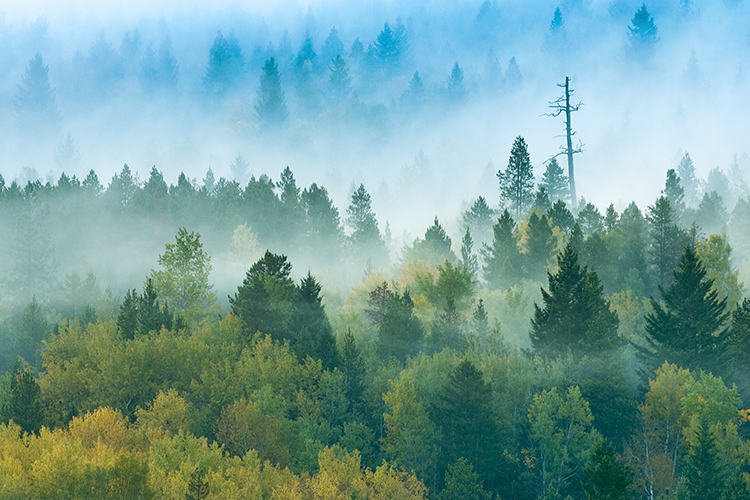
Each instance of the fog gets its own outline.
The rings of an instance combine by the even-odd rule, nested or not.
[[[550,158],[565,144],[563,118],[547,116],[566,76],[571,78],[575,101],[584,103],[571,122],[584,152],[575,156],[577,193],[603,210],[612,202],[620,212],[633,200],[644,210],[659,196],[667,172],[689,151],[701,179],[718,165],[726,174],[735,157],[746,170],[750,67],[746,2],[658,1],[646,5],[659,31],[653,47],[639,50],[627,36],[639,2],[609,1],[410,2],[219,2],[186,4],[182,2],[119,2],[103,4],[83,1],[60,4],[29,2],[8,7],[0,27],[0,169],[6,181],[56,183],[62,173],[83,180],[92,168],[105,188],[126,163],[143,183],[154,165],[173,185],[182,171],[199,188],[209,167],[217,179],[235,177],[229,166],[239,153],[248,163],[248,177],[266,175],[276,182],[283,168],[289,165],[301,190],[314,182],[327,188],[343,220],[354,188],[362,182],[371,195],[381,232],[387,223],[393,236],[392,253],[421,235],[436,215],[456,242],[461,240],[460,214],[479,195],[498,206],[497,169],[504,169],[515,137],[525,137],[538,180]],[[271,56],[276,59],[289,116],[277,127],[266,127],[255,108],[264,64]],[[37,52],[42,57],[54,98],[55,115],[35,115],[20,101],[24,76]],[[238,71],[215,92],[209,90],[211,49],[219,34],[240,50]],[[367,52],[387,24],[404,35],[403,52],[386,63]],[[173,234],[171,229],[146,245],[151,250],[137,270],[114,278],[122,287],[137,283]],[[329,60],[334,53],[342,53],[351,82],[337,95],[331,90]],[[425,88],[420,100],[411,102],[408,91],[416,70]],[[456,63],[463,73],[462,88],[452,94],[447,82]],[[316,55],[307,66],[297,61],[307,36]],[[335,26],[341,45],[324,54],[324,44]],[[557,6],[561,10],[563,27],[554,35],[550,27]],[[362,43],[361,55],[351,53],[356,38]],[[97,257],[86,254],[87,266]]]

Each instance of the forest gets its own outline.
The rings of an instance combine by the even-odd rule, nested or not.
[[[729,50],[711,71],[701,71],[694,49],[680,84],[642,92],[624,113],[595,111],[600,104],[675,73],[677,46],[689,39],[711,54],[704,30],[716,18],[738,23],[743,3],[655,2],[651,5],[570,1],[534,12],[520,4],[488,1],[447,5],[406,4],[401,18],[388,4],[371,4],[368,16],[348,6],[310,8],[299,16],[257,18],[233,5],[205,20],[184,15],[129,24],[117,50],[101,28],[88,50],[79,38],[52,30],[54,19],[0,28],[0,74],[22,76],[0,84],[0,366],[0,499],[598,500],[750,500],[750,246],[750,202],[740,74],[724,79],[744,53]],[[686,111],[649,106],[668,94],[696,97],[707,98]],[[567,72],[571,67],[601,83],[628,73],[622,88],[604,91]],[[524,74],[514,56],[502,67],[491,46],[530,61]],[[744,38],[747,33],[726,29],[720,36]],[[571,81],[574,100],[560,90]]]

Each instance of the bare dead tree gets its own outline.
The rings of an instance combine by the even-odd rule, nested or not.
[[[583,144],[579,141],[578,145],[574,148],[572,142],[572,138],[575,133],[572,129],[571,122],[571,113],[579,110],[583,103],[581,102],[575,105],[571,106],[570,102],[573,91],[570,87],[570,78],[566,76],[564,84],[558,84],[557,86],[564,89],[564,94],[554,101],[550,101],[549,105],[554,111],[546,116],[557,117],[564,113],[565,114],[566,146],[561,147],[561,152],[551,158],[566,154],[568,163],[568,176],[569,180],[571,201],[574,210],[577,205],[577,198],[575,184],[573,155],[583,151]]]

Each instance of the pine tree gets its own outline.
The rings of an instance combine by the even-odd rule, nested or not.
[[[461,254],[461,264],[474,276],[476,276],[478,272],[478,263],[476,255],[473,252],[473,241],[468,227],[462,239]]]
[[[619,216],[612,202],[607,208],[605,212],[604,221],[604,228],[608,233],[614,231],[616,228],[619,220]]]
[[[587,500],[631,500],[635,493],[633,485],[633,472],[629,466],[620,463],[614,447],[607,440],[602,440],[593,452],[590,465],[584,469],[588,482],[582,485]]]
[[[482,244],[490,241],[493,234],[492,230],[495,211],[487,204],[486,200],[483,196],[479,196],[474,202],[469,210],[465,211],[462,215],[462,222],[466,229],[470,230],[477,243]]]
[[[351,80],[345,60],[338,54],[332,61],[329,66],[330,74],[328,85],[329,91],[334,102],[340,105],[345,104],[341,102],[348,98],[348,97],[351,92]]]
[[[138,299],[136,290],[132,289],[127,291],[119,312],[117,319],[117,326],[122,338],[132,340],[138,330]]]
[[[365,367],[364,360],[350,329],[347,329],[344,335],[341,351],[341,357],[340,368],[345,377],[346,391],[346,396],[354,413],[364,414],[365,410],[365,402],[364,398],[365,388],[365,376],[366,372]]]
[[[403,362],[409,356],[415,356],[418,352],[424,335],[424,331],[420,321],[413,313],[414,304],[408,291],[404,291],[402,295],[395,293],[393,298],[389,302],[381,321],[378,333],[377,345],[381,356],[386,357],[394,356]]]
[[[3,422],[12,421],[21,427],[22,431],[26,433],[36,433],[40,430],[44,417],[39,386],[28,367],[21,367],[21,362],[16,362],[11,377],[10,389],[3,413]]]
[[[568,179],[562,168],[554,157],[547,163],[545,171],[542,176],[542,180],[539,186],[544,186],[553,204],[559,200],[566,201],[570,198],[570,192]]]
[[[237,88],[245,72],[245,61],[238,41],[232,31],[227,38],[219,30],[210,50],[208,61],[203,79],[203,89],[208,97],[221,97]]]
[[[646,365],[648,371],[661,365],[665,360],[678,366],[709,371],[719,375],[725,373],[726,360],[723,355],[729,335],[725,325],[728,318],[726,297],[720,297],[716,290],[712,289],[713,282],[707,276],[707,272],[692,246],[688,245],[681,256],[678,269],[673,272],[673,283],[667,289],[659,287],[663,299],[659,302],[651,298],[652,311],[646,315],[647,347],[640,350],[639,354]]]
[[[312,352],[303,352],[302,359],[307,355],[322,361],[323,368],[331,371],[339,365],[339,356],[333,331],[323,305],[320,293],[322,288],[320,284],[309,272],[302,280],[296,291],[296,296],[293,302],[293,311],[290,325],[292,332],[299,334],[305,329],[312,338]]]
[[[677,175],[680,181],[680,184],[684,191],[684,200],[688,208],[696,208],[700,200],[700,185],[695,175],[695,168],[694,163],[689,154],[690,153],[685,153],[677,168]]]
[[[579,225],[583,233],[586,238],[603,229],[603,218],[597,207],[590,203],[586,203],[581,209],[578,214],[576,221]]]
[[[555,252],[555,243],[551,229],[546,215],[539,216],[535,210],[529,216],[527,227],[527,232],[525,262],[525,268],[529,278],[536,281],[542,281],[546,275],[546,268],[548,259],[552,258]]]
[[[347,209],[347,215],[346,224],[352,231],[349,237],[350,244],[356,260],[364,261],[369,257],[377,267],[388,261],[387,251],[379,229],[378,224],[371,206],[371,197],[362,184],[353,194],[350,205]]]
[[[464,84],[463,72],[457,61],[453,67],[446,85],[446,92],[449,103],[458,103],[464,100],[466,96],[466,88]]]
[[[684,191],[681,185],[679,177],[674,169],[669,169],[667,172],[667,176],[664,189],[662,191],[662,195],[668,199],[675,214],[675,222],[679,224],[681,220],[686,208],[684,200]]]
[[[449,348],[460,352],[466,349],[467,344],[461,328],[461,318],[456,306],[456,302],[453,295],[447,295],[444,307],[432,325],[430,341],[431,347],[434,352],[439,352],[445,348]]]
[[[644,3],[636,12],[631,22],[631,26],[628,27],[628,36],[633,50],[638,56],[645,57],[652,55],[655,45],[659,40],[657,33],[657,28]]]
[[[472,465],[467,459],[462,457],[448,467],[445,473],[445,488],[436,496],[437,500],[491,500],[492,494],[485,490],[479,478]]]
[[[703,418],[698,418],[694,441],[690,447],[686,463],[684,478],[686,484],[687,500],[721,500],[726,484],[726,473],[723,466],[720,453],[708,424]]]
[[[20,83],[17,87],[17,91],[14,102],[17,123],[20,130],[25,134],[44,135],[56,131],[59,126],[61,118],[57,107],[55,93],[50,84],[48,74],[48,67],[43,64],[42,56],[38,52],[30,59]]]
[[[438,218],[435,217],[432,225],[426,231],[423,239],[417,238],[411,248],[407,247],[404,252],[403,259],[406,262],[413,260],[419,260],[426,263],[431,263],[437,265],[442,264],[444,261],[455,262],[456,256],[452,249],[452,241],[440,224]]]
[[[507,169],[503,171],[498,171],[497,175],[500,185],[501,201],[513,214],[516,221],[521,219],[533,202],[533,169],[528,152],[526,141],[519,135],[515,140],[511,152]]]
[[[554,274],[548,273],[548,290],[541,289],[543,308],[536,304],[531,323],[530,339],[535,352],[547,357],[563,356],[569,352],[577,356],[610,350],[621,345],[622,341],[618,334],[619,320],[616,313],[611,311],[596,273],[580,266],[578,262],[578,257],[570,241],[557,259],[559,269]]]
[[[558,227],[568,234],[575,224],[575,218],[568,208],[563,200],[557,200],[550,209],[547,214],[553,225]]]
[[[334,206],[326,188],[313,183],[309,188],[304,189],[300,196],[307,220],[307,240],[313,250],[313,254],[325,255],[327,261],[335,261],[340,255],[344,241],[344,234],[338,209]]]
[[[541,213],[545,213],[552,208],[552,204],[548,194],[545,186],[539,185],[534,198],[532,210],[537,211]]]
[[[662,196],[649,208],[648,219],[651,225],[650,235],[651,239],[650,251],[651,255],[651,262],[658,285],[665,288],[671,283],[671,273],[677,266],[680,253],[687,242],[686,235],[676,224],[673,209],[666,197]]]
[[[285,100],[284,92],[281,87],[281,81],[277,65],[274,58],[272,57],[265,62],[261,77],[255,104],[254,109],[262,130],[275,130],[282,126],[287,120],[289,115]]]
[[[521,262],[521,257],[514,232],[515,224],[507,208],[493,227],[494,238],[491,244],[484,244],[481,252],[485,263],[483,267],[483,274],[490,287],[497,289],[505,288],[514,284],[519,276],[519,270]]]
[[[649,235],[648,230],[648,224],[637,205],[633,202],[622,212],[617,230],[622,242],[622,249],[618,258],[619,275],[624,279],[633,272],[637,273],[639,278],[642,282],[644,289],[651,289],[650,273],[648,267],[648,260],[647,251]]]
[[[496,470],[499,453],[498,429],[491,412],[492,393],[489,385],[484,382],[482,374],[471,361],[465,359],[452,372],[442,395],[438,408],[440,427],[442,431],[442,456],[444,465],[451,464],[463,457],[474,467],[481,481],[487,481],[493,476]]]

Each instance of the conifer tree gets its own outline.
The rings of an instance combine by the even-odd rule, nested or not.
[[[414,304],[408,291],[401,294],[395,293],[393,298],[389,301],[379,327],[377,345],[381,356],[386,357],[394,356],[403,362],[408,356],[414,356],[418,353],[424,335],[424,331],[420,321],[413,313]]]
[[[344,46],[339,38],[338,31],[334,25],[330,31],[322,46],[320,55],[322,60],[327,64],[339,57],[344,55]]]
[[[229,166],[232,176],[241,186],[245,186],[249,179],[249,165],[242,155],[238,153],[236,157],[231,161]]]
[[[687,500],[721,500],[726,486],[726,474],[722,462],[722,458],[709,425],[703,418],[699,418],[696,425],[694,442],[691,446],[688,454],[684,476],[686,486]]]
[[[371,197],[362,184],[352,195],[351,203],[347,209],[347,215],[346,224],[352,231],[349,237],[350,245],[356,260],[367,260],[367,257],[371,258],[374,264],[379,266],[387,262],[388,258],[386,247],[379,230],[377,221],[371,205]]]
[[[232,31],[227,38],[219,30],[210,50],[208,61],[203,79],[203,87],[206,94],[210,97],[220,97],[237,88],[245,72],[245,61],[238,41]]]
[[[61,119],[57,106],[55,93],[50,84],[48,74],[48,66],[44,65],[41,54],[37,53],[30,59],[20,83],[17,87],[17,91],[14,101],[15,112],[18,126],[21,131],[27,134],[46,134],[57,130]]]
[[[580,266],[578,262],[578,256],[570,242],[557,257],[558,269],[554,274],[548,273],[548,290],[541,289],[543,308],[536,304],[531,323],[530,339],[535,352],[547,357],[555,357],[571,353],[578,356],[588,353],[596,353],[605,352],[621,345],[622,341],[618,334],[619,320],[616,313],[611,311],[596,273]]]
[[[551,229],[546,215],[539,216],[535,210],[530,215],[528,221],[527,238],[526,243],[525,266],[528,277],[533,280],[538,281],[542,281],[546,275],[546,268],[548,259],[552,258],[555,252],[555,243]]]
[[[498,457],[498,429],[491,412],[492,393],[489,385],[484,382],[481,371],[470,360],[464,359],[451,374],[440,401],[438,411],[441,419],[443,463],[447,465],[455,462],[462,456],[474,467],[482,482],[488,481],[495,473]]]
[[[492,494],[484,489],[478,474],[474,471],[474,467],[467,459],[462,457],[448,467],[445,473],[445,488],[436,496],[437,500],[491,500]]]
[[[466,96],[466,88],[464,83],[463,72],[457,61],[453,67],[446,85],[446,91],[449,102],[454,103],[462,102]]]
[[[322,287],[309,271],[307,275],[303,278],[296,290],[296,296],[293,303],[293,311],[291,321],[291,328],[292,332],[299,334],[306,329],[312,340],[312,352],[303,352],[302,360],[307,355],[322,361],[323,368],[331,371],[339,365],[339,355],[336,345],[336,341],[320,295]]]
[[[575,218],[568,208],[563,200],[557,200],[552,206],[548,212],[547,215],[553,225],[558,227],[568,234],[575,224]]]
[[[569,45],[566,29],[561,10],[558,6],[554,12],[552,20],[549,26],[549,30],[545,35],[545,41],[543,47],[544,51],[554,56],[559,56],[567,52]]]
[[[558,200],[567,201],[570,197],[569,181],[562,168],[559,164],[556,158],[552,158],[547,164],[539,186],[544,186],[547,193],[552,203],[556,203]]]
[[[261,77],[254,109],[260,124],[262,130],[273,130],[278,128],[285,123],[289,115],[285,100],[284,92],[281,87],[281,81],[277,65],[274,58],[272,57],[265,62]]]
[[[533,202],[533,170],[525,140],[520,135],[514,141],[506,171],[498,171],[497,175],[500,185],[501,203],[510,210],[517,222],[521,219]]]
[[[620,463],[614,447],[607,440],[602,440],[593,452],[590,465],[584,469],[588,482],[582,485],[587,500],[630,500],[634,497],[633,478],[634,474],[628,465]]]
[[[331,62],[329,66],[330,73],[328,86],[331,96],[338,105],[341,105],[351,92],[351,78],[345,61],[341,55],[337,55]]]
[[[341,357],[340,368],[345,377],[346,393],[346,397],[350,404],[350,406],[354,412],[364,413],[364,409],[365,375],[366,373],[364,361],[360,350],[350,329],[347,329],[343,338],[343,344],[341,348]]]
[[[669,169],[667,172],[667,176],[664,189],[662,191],[662,195],[666,197],[675,214],[675,221],[679,224],[686,208],[684,200],[684,190],[681,185],[680,179],[674,169]]]
[[[472,275],[476,276],[478,272],[478,264],[476,255],[473,252],[473,241],[468,227],[462,239],[461,254],[461,263]]]
[[[673,272],[673,283],[667,288],[659,287],[662,297],[660,302],[651,297],[652,311],[646,317],[647,347],[641,349],[639,354],[649,371],[663,364],[665,360],[678,366],[709,371],[719,375],[725,373],[726,361],[723,355],[729,335],[725,324],[728,317],[726,297],[720,297],[716,290],[712,290],[712,281],[707,276],[707,272],[692,246],[688,244],[681,256],[678,269]]]
[[[686,235],[676,224],[673,210],[667,197],[661,196],[654,205],[649,207],[648,220],[651,225],[650,235],[651,239],[650,251],[651,255],[651,262],[658,285],[664,288],[668,287],[671,282],[672,272],[677,266],[681,251],[687,242]]]
[[[633,51],[640,57],[647,57],[652,55],[655,45],[659,39],[657,35],[657,28],[644,3],[636,12],[631,22],[631,26],[628,27],[628,35]]]
[[[677,176],[680,180],[680,184],[684,191],[684,200],[688,208],[696,208],[700,200],[700,185],[695,173],[695,168],[694,163],[689,154],[690,153],[685,153],[677,168]]]
[[[493,234],[492,229],[494,220],[495,212],[487,203],[486,199],[480,195],[473,203],[470,209],[466,211],[462,214],[462,222],[466,229],[470,230],[477,243],[482,244],[490,241]]]
[[[423,103],[425,95],[425,89],[424,84],[420,76],[418,71],[415,71],[411,80],[410,80],[408,89],[404,93],[403,98],[403,102],[406,108],[412,111],[420,109]]]
[[[607,232],[611,232],[615,230],[616,227],[619,220],[619,216],[612,202],[607,208],[605,212],[604,219],[604,227]]]
[[[514,232],[515,224],[510,214],[506,208],[493,227],[494,238],[490,244],[484,244],[481,251],[484,261],[483,272],[484,278],[492,288],[501,289],[514,284],[518,276],[521,262],[521,257]]]

